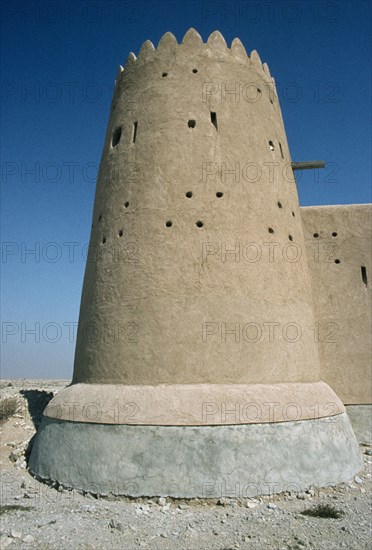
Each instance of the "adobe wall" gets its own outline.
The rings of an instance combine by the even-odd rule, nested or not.
[[[309,269],[311,274],[313,294],[317,323],[313,336],[319,340],[322,380],[329,384],[345,404],[367,404],[372,402],[371,359],[371,285],[372,277],[371,254],[371,220],[372,204],[354,205],[305,207],[301,210]]]
[[[73,383],[143,385],[162,384],[264,384],[319,381],[319,356],[310,331],[304,330],[301,338],[296,340],[296,324],[307,329],[314,324],[310,279],[305,255],[297,262],[287,262],[281,254],[276,262],[270,262],[267,251],[270,244],[279,244],[284,251],[291,240],[304,246],[302,227],[296,186],[292,171],[284,172],[291,161],[279,104],[267,67],[263,66],[256,52],[248,56],[238,39],[228,48],[220,32],[213,33],[205,45],[196,31],[189,31],[180,45],[170,33],[164,35],[156,49],[147,40],[137,58],[131,54],[125,67],[118,75],[96,191],[90,253],[87,264],[81,305]],[[243,248],[249,242],[257,243],[262,253],[261,262],[255,259],[256,250]],[[247,168],[249,161],[260,168],[262,175],[256,179]],[[93,319],[99,332],[94,339],[86,329]],[[273,343],[266,331],[269,323],[278,327]],[[279,167],[272,179],[268,169],[273,163]],[[254,330],[262,332],[256,343]],[[244,94],[239,96],[240,84],[244,84]]]

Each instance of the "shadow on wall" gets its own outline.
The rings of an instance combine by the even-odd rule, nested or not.
[[[28,410],[36,430],[37,430],[41,422],[43,412],[45,408],[49,402],[54,396],[53,392],[42,391],[38,390],[25,390],[21,389],[20,394],[26,399],[28,406]],[[36,434],[34,434],[32,438],[31,438],[25,451],[25,456],[27,464],[29,459],[32,448],[35,440]]]
[[[53,392],[49,392],[37,390],[23,390],[19,390],[21,394],[27,401],[29,413],[30,415],[36,430],[37,430],[40,424],[42,417],[43,412],[45,408],[54,395]]]

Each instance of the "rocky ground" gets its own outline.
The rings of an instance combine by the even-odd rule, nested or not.
[[[0,548],[77,549],[117,549],[134,550],[140,548],[168,550],[286,549],[314,549],[318,550],[366,549],[371,547],[371,518],[370,501],[372,482],[372,447],[361,446],[365,464],[364,469],[350,481],[331,488],[321,489],[314,488],[305,493],[290,493],[246,499],[194,500],[180,500],[160,498],[147,499],[101,498],[49,486],[34,479],[27,471],[27,456],[30,441],[40,420],[43,409],[53,394],[66,385],[67,381],[45,380],[19,380],[2,381],[0,387],[0,413],[9,408],[10,418],[0,421],[0,463],[1,467]],[[323,516],[339,516],[333,517],[308,516],[302,512],[310,509]],[[16,399],[15,410],[12,409],[12,400]]]

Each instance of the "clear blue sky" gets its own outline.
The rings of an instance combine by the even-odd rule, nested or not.
[[[171,31],[180,42],[188,27],[195,27],[206,41],[212,30],[219,29],[229,45],[237,35],[249,51],[257,49],[263,61],[267,61],[276,81],[293,160],[323,159],[333,164],[316,178],[313,172],[302,173],[298,186],[301,205],[364,203],[371,201],[371,77],[371,3],[367,1],[279,1],[263,0],[219,2],[204,1],[84,1],[40,2],[11,0],[2,2],[2,135],[2,377],[71,378],[75,341],[72,327],[77,321],[85,262],[84,249],[89,240],[96,171],[100,159],[117,68],[124,63],[130,50],[137,54],[143,41],[150,38],[156,46],[165,31]]]

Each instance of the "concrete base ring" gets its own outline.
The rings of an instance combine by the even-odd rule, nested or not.
[[[104,495],[109,494],[135,496],[164,496],[194,498],[246,497],[290,491],[301,491],[313,486],[325,486],[347,481],[364,466],[348,416],[344,413],[330,418],[290,422],[216,426],[166,426],[110,425],[63,421],[44,417],[35,440],[29,462],[30,472],[42,479],[59,482],[62,486]]]

